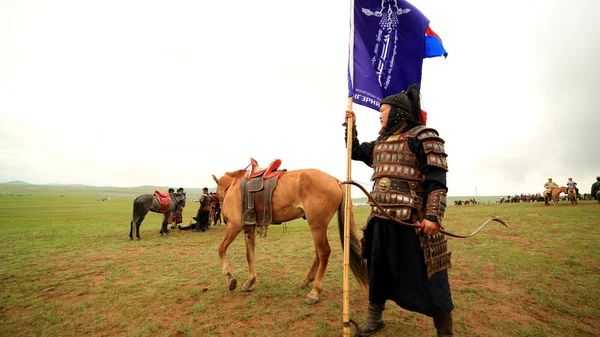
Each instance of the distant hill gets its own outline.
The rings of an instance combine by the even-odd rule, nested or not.
[[[10,181],[1,183],[0,184],[15,185],[31,185],[30,183],[23,181],[18,180],[14,181]]]
[[[152,192],[155,190],[166,190],[170,187],[164,186],[148,185],[136,186],[124,187],[106,186],[90,185],[86,184],[70,183],[59,183],[37,184],[32,184],[24,181],[16,180],[14,181],[0,182],[0,185],[29,185],[38,186],[61,187],[75,187],[95,189],[105,189],[128,190],[147,190]],[[200,194],[202,193],[202,187],[196,187],[194,188],[185,188],[186,191],[191,191],[196,192]],[[216,187],[209,187],[209,192],[216,192]],[[178,188],[180,186],[171,186],[174,188]]]

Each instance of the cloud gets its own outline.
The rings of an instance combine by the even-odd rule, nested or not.
[[[317,168],[344,180],[346,173],[346,153],[341,125],[346,104],[346,79],[349,7],[340,10],[339,3],[308,0],[299,5],[270,1],[256,3],[244,1],[210,2],[176,1],[168,6],[138,1],[71,2],[58,0],[32,6],[15,1],[0,2],[0,57],[0,181],[23,180],[38,183],[58,182],[124,186],[150,185],[213,186],[212,176],[245,167],[252,156],[264,164],[280,157],[286,169]],[[594,58],[598,53],[600,33],[594,16],[600,9],[600,2],[523,1],[518,7],[500,8],[486,2],[469,0],[414,2],[424,12],[450,52],[448,59],[426,59],[423,71],[423,104],[429,115],[429,125],[438,130],[446,142],[450,167],[448,183],[451,195],[490,195],[538,192],[549,175],[559,182],[572,175],[582,185],[593,182],[599,162],[594,138],[598,125],[600,67]],[[375,140],[379,128],[377,112],[356,106],[360,140]],[[361,163],[352,162],[352,178],[368,185],[372,170]]]

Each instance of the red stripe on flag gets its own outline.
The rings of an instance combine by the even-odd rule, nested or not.
[[[428,26],[426,30],[426,31],[425,35],[428,36],[433,36],[437,37],[440,41],[442,41],[440,37]]]

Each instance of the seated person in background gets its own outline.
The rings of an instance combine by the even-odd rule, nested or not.
[[[208,193],[208,188],[204,187],[203,190],[203,194],[198,201],[200,202],[199,208],[196,216],[192,218],[197,221],[196,223],[192,223],[188,226],[180,227],[179,230],[186,230],[191,229],[194,231],[200,231],[204,232],[207,228],[210,220],[209,215],[210,217],[210,205],[211,199]]]
[[[577,187],[577,183],[575,181],[574,182],[572,177],[569,177],[568,180],[567,184],[566,182],[567,188],[573,185],[574,189],[575,187],[576,195],[579,196],[579,191]]]
[[[551,198],[551,194],[552,188],[559,188],[558,184],[552,181],[552,178],[548,178],[548,182],[544,184],[544,188],[546,189],[544,192],[544,196],[546,196],[547,195],[549,199]]]

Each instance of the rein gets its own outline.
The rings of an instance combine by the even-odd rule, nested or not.
[[[386,218],[398,224],[405,226],[413,227],[422,229],[424,225],[418,224],[410,223],[395,219],[386,212],[382,207],[370,194],[365,188],[356,182],[352,180],[344,181],[339,184],[348,184],[353,185],[357,187],[367,196],[369,200],[382,214]],[[503,220],[495,216],[494,216],[482,224],[479,228],[472,233],[467,235],[461,235],[450,233],[440,228],[439,232],[452,237],[459,238],[468,238],[475,235],[485,227],[488,223],[493,222],[497,222],[507,227],[509,227],[507,223]]]

